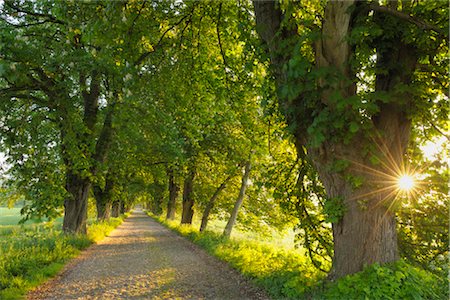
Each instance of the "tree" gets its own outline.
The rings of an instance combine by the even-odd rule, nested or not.
[[[176,201],[180,189],[175,178],[174,171],[173,167],[169,167],[167,171],[168,179],[168,183],[169,197],[167,205],[167,210],[166,219],[171,220],[175,219],[176,205]]]
[[[212,209],[213,209],[214,205],[218,198],[220,194],[226,187],[226,186],[230,180],[234,177],[234,174],[230,174],[232,175],[227,176],[224,181],[220,184],[214,192],[213,194],[208,201],[204,209],[202,216],[201,225],[199,231],[201,232],[205,231],[209,218]]]
[[[33,202],[29,212],[50,214],[64,202],[64,214],[63,229],[67,232],[82,233],[86,231],[86,216],[87,200],[91,187],[104,163],[111,144],[113,120],[116,104],[129,98],[128,80],[136,70],[135,66],[142,56],[153,52],[143,33],[148,34],[154,26],[153,10],[138,5],[115,2],[98,2],[94,3],[68,2],[53,3],[49,1],[8,1],[2,6],[1,37],[1,96],[5,103],[12,103],[3,111],[20,110],[25,113],[30,121],[40,118],[49,126],[34,129],[28,126],[26,132],[18,126],[18,118],[12,119],[4,129],[15,133],[3,140],[10,150],[9,156],[16,166],[13,171],[16,179],[31,183],[20,188]],[[40,154],[51,153],[54,157],[53,175],[51,170],[42,171],[42,166],[28,156],[24,158],[20,152],[25,153],[25,149],[15,152],[18,144],[30,149],[39,147]],[[126,23],[105,32],[106,24],[114,24],[119,22]],[[133,47],[124,47],[125,37],[136,42]],[[138,31],[133,27],[150,15]],[[42,177],[49,185],[37,184]],[[18,136],[28,142],[24,144],[17,140]],[[43,191],[56,195],[48,198]],[[40,143],[29,143],[35,138]],[[32,110],[23,110],[24,105]]]
[[[366,264],[391,262],[398,259],[397,238],[394,212],[391,208],[395,200],[396,189],[395,181],[401,172],[406,172],[404,157],[408,144],[414,116],[418,116],[434,101],[443,100],[443,87],[436,84],[446,76],[440,69],[444,63],[442,55],[448,47],[445,31],[447,24],[445,17],[448,8],[441,3],[433,3],[434,11],[440,15],[435,19],[427,6],[421,3],[394,0],[384,7],[374,2],[330,1],[324,4],[313,2],[289,3],[283,6],[278,2],[255,1],[254,6],[258,33],[267,47],[281,108],[294,135],[298,153],[305,147],[309,158],[317,171],[326,190],[328,201],[334,203],[343,214],[333,223],[334,252],[332,278],[338,278],[361,270]],[[419,63],[427,61],[435,72],[424,74]],[[434,86],[434,90],[420,88],[425,81]],[[433,42],[425,44],[431,38]]]
[[[66,232],[85,233],[86,227],[87,199],[91,185],[90,174],[96,174],[96,167],[91,161],[102,162],[107,151],[111,134],[111,120],[115,99],[114,95],[104,98],[110,105],[105,108],[105,116],[102,121],[99,105],[100,94],[106,86],[103,75],[98,69],[99,64],[85,65],[86,60],[95,58],[81,43],[81,31],[71,28],[77,25],[57,14],[53,14],[46,2],[35,4],[27,2],[22,5],[11,1],[5,3],[3,14],[14,21],[8,22],[5,18],[2,23],[2,47],[4,71],[2,77],[6,84],[1,96],[8,101],[18,103],[25,103],[40,110],[56,127],[59,134],[50,141],[60,147],[59,160],[64,167],[64,202],[65,212],[63,228]],[[19,38],[21,45],[12,46],[7,42]],[[57,6],[52,9],[64,13],[66,6]],[[80,61],[70,62],[70,56],[75,57]],[[14,147],[14,140],[10,140],[10,147]],[[33,36],[33,40],[28,40],[27,36]],[[21,173],[26,179],[28,174]],[[21,70],[15,73],[15,67]],[[61,177],[56,185],[61,184]],[[30,136],[34,132],[28,132]]]
[[[251,162],[249,159],[245,164],[244,173],[242,179],[239,195],[235,203],[229,219],[224,230],[223,235],[227,237],[230,237],[233,228],[237,218],[238,212],[240,208],[241,207],[245,196],[245,192],[248,186],[251,167]]]

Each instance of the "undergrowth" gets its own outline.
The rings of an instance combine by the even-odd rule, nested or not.
[[[293,250],[286,250],[260,244],[254,241],[250,241],[227,239],[216,233],[208,232],[200,233],[192,227],[165,220],[161,217],[149,215],[166,226],[204,248],[211,254],[226,262],[269,292],[269,295],[275,299],[448,299],[448,279],[439,277],[429,272],[411,265],[404,261],[399,261],[395,263],[382,266],[375,264],[366,268],[361,272],[342,278],[334,282],[327,282],[325,273],[318,271],[306,257]]]
[[[120,218],[112,218],[108,221],[104,222],[95,222],[88,226],[88,235],[67,235],[56,229],[49,226],[19,227],[9,230],[1,232],[0,239],[0,299],[22,299],[27,291],[43,282],[48,278],[54,275],[61,270],[65,262],[74,257],[83,249],[107,236],[110,232],[122,222],[123,217]]]

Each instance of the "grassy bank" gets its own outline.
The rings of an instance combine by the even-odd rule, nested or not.
[[[214,232],[199,233],[193,226],[179,225],[179,221],[171,222],[150,214],[154,219],[197,244],[213,255],[226,262],[267,291],[275,299],[448,299],[448,280],[413,266],[403,261],[384,266],[374,265],[357,274],[345,277],[335,282],[327,282],[325,273],[317,270],[301,252],[273,246],[255,241],[246,241],[242,239],[227,239]]]
[[[317,270],[308,261],[301,251],[291,250],[275,245],[271,245],[267,242],[259,243],[255,240],[245,240],[241,238],[235,239],[227,239],[215,232],[211,232],[199,233],[196,227],[187,226],[185,225],[181,226],[178,221],[168,222],[161,218],[150,215],[159,222],[178,233],[186,237],[220,259],[227,262],[245,276],[252,279],[256,284],[264,288],[274,299],[297,298],[312,287],[318,285],[324,279],[326,274]]]
[[[55,275],[69,259],[74,257],[83,249],[95,242],[100,240],[106,236],[123,221],[124,217],[119,218],[113,218],[106,222],[94,222],[88,226],[88,236],[65,235],[58,228],[61,226],[49,226],[49,224],[36,224],[33,226],[22,226],[4,225],[0,233],[0,299],[21,299],[28,290],[40,284],[50,277]]]

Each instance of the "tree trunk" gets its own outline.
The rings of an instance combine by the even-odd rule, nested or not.
[[[168,170],[169,184],[168,189],[169,187],[169,198],[167,206],[167,212],[166,219],[171,220],[175,219],[176,205],[176,201],[180,189],[174,178],[174,173],[172,168],[169,168]]]
[[[194,204],[193,193],[193,183],[195,175],[195,167],[191,166],[188,174],[186,178],[185,177],[183,192],[183,204],[181,224],[192,224],[192,220],[194,212],[193,208]]]
[[[382,28],[389,32],[389,35],[381,35],[378,40],[374,40],[377,57],[376,91],[390,93],[391,99],[387,102],[378,101],[379,112],[372,116],[374,128],[372,135],[358,132],[351,140],[351,144],[326,139],[319,147],[311,147],[308,130],[315,120],[311,112],[307,108],[301,94],[295,99],[285,99],[280,91],[289,83],[285,66],[293,56],[294,51],[288,45],[295,45],[299,35],[295,23],[280,25],[290,21],[282,12],[278,3],[269,1],[254,1],[258,33],[267,46],[270,54],[272,69],[275,75],[281,108],[289,124],[295,125],[294,134],[297,148],[308,146],[308,155],[319,174],[330,199],[342,199],[345,210],[341,219],[333,224],[334,252],[332,273],[330,277],[334,279],[360,271],[365,264],[393,262],[398,258],[396,229],[394,214],[390,208],[394,197],[395,187],[384,182],[398,177],[409,138],[411,121],[407,113],[413,95],[403,87],[410,83],[417,61],[413,45],[405,45],[401,35],[395,26],[386,28],[395,24],[395,17],[375,13],[373,20]],[[315,109],[325,108],[332,112],[336,108],[331,96],[338,94],[343,100],[356,95],[355,76],[350,67],[350,61],[353,55],[351,46],[348,42],[354,15],[359,9],[352,9],[352,5],[365,5],[365,2],[347,1],[329,1],[326,5],[320,36],[313,46],[315,55],[314,67],[335,70],[338,80],[331,82],[322,79],[308,83],[320,87],[320,101]],[[345,173],[334,172],[330,167],[338,160],[347,160],[351,165]],[[349,175],[363,179],[362,187],[357,188],[349,182]],[[371,165],[368,158],[374,155],[382,161],[381,166]],[[298,81],[307,82],[307,77],[300,77]],[[396,10],[396,3],[392,3],[391,9]],[[292,116],[289,111],[298,114]],[[373,149],[380,149],[377,154]],[[388,22],[383,18],[391,18]]]
[[[245,169],[238,198],[237,199],[234,206],[233,210],[228,221],[224,230],[223,235],[227,237],[230,237],[233,228],[237,218],[238,212],[243,202],[245,196],[245,192],[248,185],[250,172],[251,168],[251,162],[247,161],[245,165]]]
[[[114,217],[116,218],[120,216],[122,212],[121,213],[122,205],[120,200],[117,200],[112,203],[112,217]]]
[[[216,190],[212,196],[209,200],[203,212],[201,224],[200,228],[200,232],[202,232],[206,229],[209,217],[211,211],[214,206],[215,202],[219,195],[222,190],[225,189],[226,185],[233,176],[229,175],[224,181]]]
[[[90,181],[68,171],[66,178],[66,189],[70,195],[64,200],[64,209],[63,230],[65,233],[82,234],[86,234],[87,230],[86,224],[87,216],[87,206],[89,191],[91,187]]]
[[[96,184],[93,188],[93,190],[96,202],[97,212],[97,220],[101,221],[109,219],[111,217],[112,201],[113,203],[114,176],[111,172],[111,170],[109,170],[106,176],[105,188],[102,188]]]
[[[152,213],[159,216],[160,215],[162,214],[162,206],[163,198],[160,196],[155,196],[157,197],[153,199],[152,206]]]
[[[98,196],[95,196],[96,200],[97,216],[97,220],[99,221],[103,221],[108,220],[111,216],[112,202],[105,198],[101,199],[101,201],[100,202]]]
[[[338,222],[332,224],[334,247],[334,253],[332,270],[329,275],[329,279],[336,279],[362,270],[364,266],[377,262],[381,264],[396,261],[398,257],[395,215],[389,208],[393,201],[395,186],[388,188],[381,188],[378,183],[388,179],[378,174],[387,174],[388,171],[374,166],[370,167],[370,172],[361,154],[362,147],[339,146],[328,144],[321,149],[329,148],[320,154],[322,158],[327,155],[345,158],[354,163],[345,171],[345,175],[341,173],[330,172],[329,166],[330,162],[318,158],[314,159],[314,164],[325,187],[329,201],[342,200],[344,212]],[[355,188],[346,176],[350,175],[356,178],[361,178],[364,182],[363,186]],[[318,151],[310,149],[311,156],[316,156]]]

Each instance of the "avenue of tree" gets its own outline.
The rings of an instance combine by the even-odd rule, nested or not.
[[[68,233],[85,233],[89,198],[95,202],[98,220],[116,216],[136,203],[145,203],[152,212],[190,225],[196,215],[201,219],[201,231],[206,230],[210,217],[227,221],[223,234],[230,237],[233,227],[263,231],[296,227],[298,243],[305,247],[317,268],[325,268],[333,279],[360,271],[368,264],[390,262],[405,258],[424,267],[448,252],[448,169],[441,154],[426,158],[419,146],[439,138],[450,139],[445,133],[448,114],[448,4],[444,1],[253,1],[94,1],[7,0],[1,5],[0,36],[0,144],[9,166],[3,180],[2,199],[27,199],[24,216],[64,217],[63,230]],[[420,173],[419,183],[412,192],[401,192],[396,183],[401,175]]]

